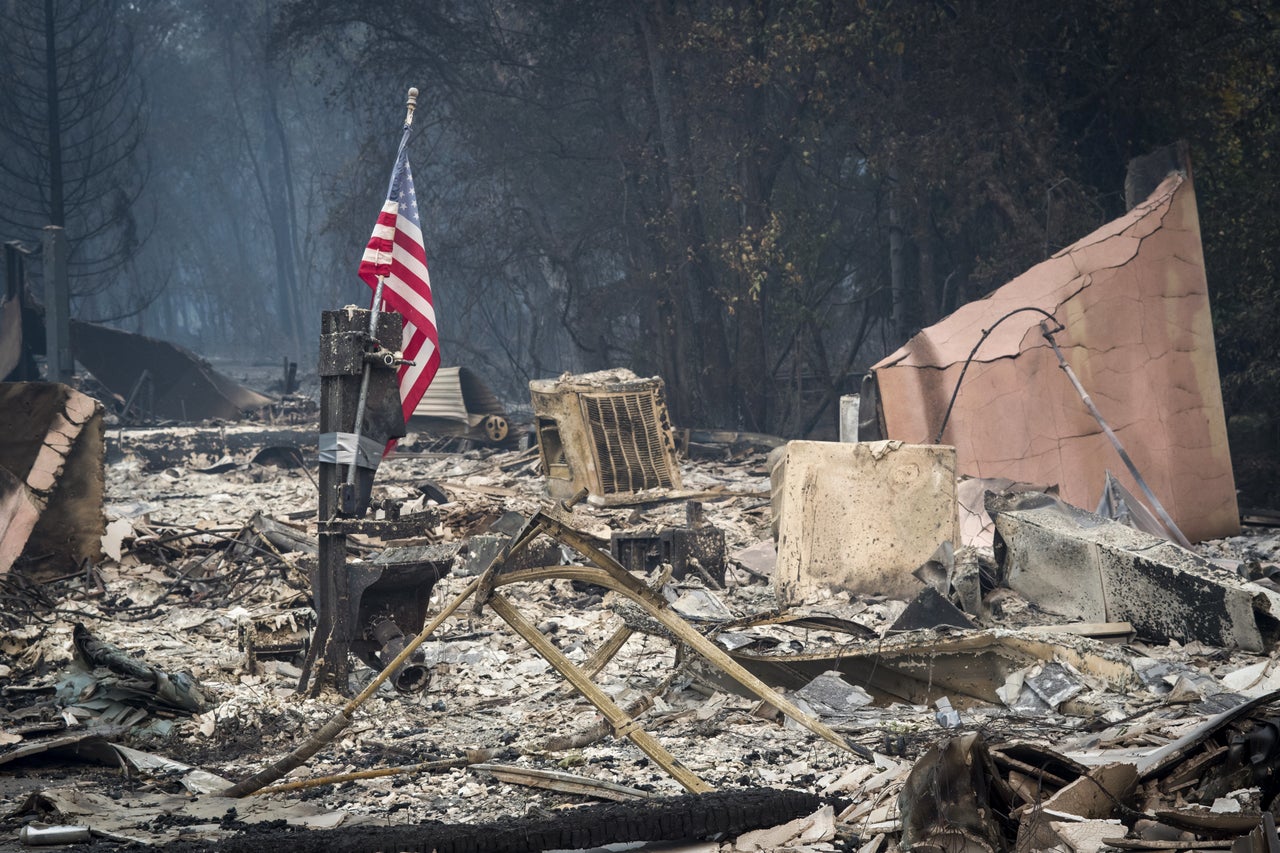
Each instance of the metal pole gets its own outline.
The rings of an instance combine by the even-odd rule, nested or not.
[[[355,473],[360,453],[360,441],[367,400],[371,366],[367,361],[363,367],[361,383],[355,417],[353,432],[355,436],[355,444],[352,461],[348,466],[346,477],[346,484],[353,487],[355,482]],[[379,317],[385,278],[379,277],[370,314],[369,335],[372,339],[376,334],[377,322]]]
[[[66,234],[62,227],[51,225],[43,228],[43,246],[42,253],[45,299],[47,381],[66,383],[70,381],[74,373],[74,367],[69,336],[70,320],[68,262],[68,248]]]

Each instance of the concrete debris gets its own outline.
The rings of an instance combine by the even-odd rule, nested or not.
[[[1280,626],[1273,614],[1280,613],[1280,595],[1249,582],[1170,542],[1098,516],[1042,494],[1026,493],[1020,495],[988,497],[988,509],[994,517],[998,538],[997,549],[1005,582],[1047,611],[1088,621],[1128,621],[1141,638],[1157,642],[1196,641],[1259,652],[1276,640]]]
[[[774,578],[780,601],[793,606],[833,592],[911,598],[922,586],[911,572],[931,558],[944,541],[958,546],[954,448],[908,445],[898,442],[868,442],[856,443],[790,441],[780,453],[771,473],[773,513],[777,523],[778,560]]]

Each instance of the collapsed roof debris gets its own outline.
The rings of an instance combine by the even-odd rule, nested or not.
[[[75,358],[131,411],[136,407],[153,417],[189,422],[216,419],[233,420],[271,403],[271,398],[247,388],[219,372],[189,350],[169,342],[97,324],[72,320],[71,341]]]

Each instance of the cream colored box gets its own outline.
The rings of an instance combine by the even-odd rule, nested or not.
[[[911,573],[931,558],[943,541],[958,545],[955,448],[949,446],[909,445],[896,441],[845,443],[833,442],[789,441],[771,472],[773,506],[778,533],[778,559],[773,582],[781,602],[790,605],[822,598],[821,591],[884,595],[910,600],[923,586]]]

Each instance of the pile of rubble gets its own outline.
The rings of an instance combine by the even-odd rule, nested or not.
[[[1274,818],[1280,808],[1280,535],[1266,527],[1240,533],[1189,168],[1177,150],[1123,216],[922,333],[871,369],[862,398],[848,400],[849,441],[817,442],[674,428],[660,380],[617,370],[531,382],[532,423],[514,430],[501,403],[469,370],[446,373],[418,408],[405,413],[395,377],[402,358],[377,342],[402,340],[400,315],[351,307],[323,315],[318,410],[272,408],[263,423],[124,429],[145,387],[186,414],[210,381],[231,413],[258,401],[199,365],[178,378],[134,367],[103,381],[122,405],[109,426],[98,403],[60,384],[0,384],[0,827],[26,844],[173,845],[174,849],[491,851],[659,849],[697,851],[1280,850]]]
[[[851,527],[813,518],[814,505],[785,492],[806,479],[798,445],[772,472],[765,454],[678,464],[680,487],[570,506],[548,500],[534,449],[419,455],[411,439],[381,469],[373,501],[432,516],[425,535],[454,554],[432,586],[428,611],[434,617],[494,567],[493,550],[531,519],[545,519],[534,565],[577,567],[546,578],[518,562],[489,579],[500,598],[458,608],[419,648],[426,689],[409,694],[381,685],[306,764],[249,797],[222,796],[233,784],[276,762],[330,723],[342,697],[298,690],[313,620],[308,579],[316,568],[315,484],[307,468],[254,465],[248,451],[218,467],[155,431],[120,431],[106,470],[107,558],[39,586],[4,575],[2,750],[9,827],[36,836],[46,822],[82,826],[96,838],[152,844],[187,839],[282,844],[251,825],[332,828],[349,841],[378,827],[561,821],[566,805],[593,800],[636,800],[663,809],[683,790],[758,788],[809,793],[804,815],[769,807],[726,839],[690,849],[885,849],[927,846],[972,849],[1206,849],[1267,831],[1278,755],[1269,564],[1280,540],[1254,535],[1203,544],[1203,557],[1239,560],[1237,573],[1035,493],[988,499],[996,520],[981,515],[967,526],[996,531],[1003,559],[982,545],[944,548],[920,561],[908,591],[878,592],[874,572],[887,558],[820,565],[789,546],[790,507],[841,542],[869,534],[883,515],[869,498]],[[828,446],[872,466],[914,464],[937,450],[865,444]],[[561,656],[584,670],[626,721],[609,720],[569,685],[555,664]],[[41,776],[68,761],[106,762],[114,770],[51,786]],[[642,593],[609,590],[597,562],[618,556]],[[1146,579],[1175,597],[1114,597],[1108,571],[1131,585]],[[1097,596],[1061,572],[1083,566],[1071,549],[1099,555],[1088,569],[1105,589]],[[550,646],[541,653],[493,605],[506,601]],[[389,544],[353,535],[348,559],[373,561]],[[1200,619],[1170,619],[1184,580]],[[669,767],[625,736],[639,731],[676,760]],[[744,687],[736,667],[779,692],[773,702]],[[346,692],[360,692],[375,670],[356,663]],[[781,506],[779,552],[773,550],[771,491]],[[695,653],[687,628],[730,661]],[[912,521],[891,503],[887,523],[905,531]]]

